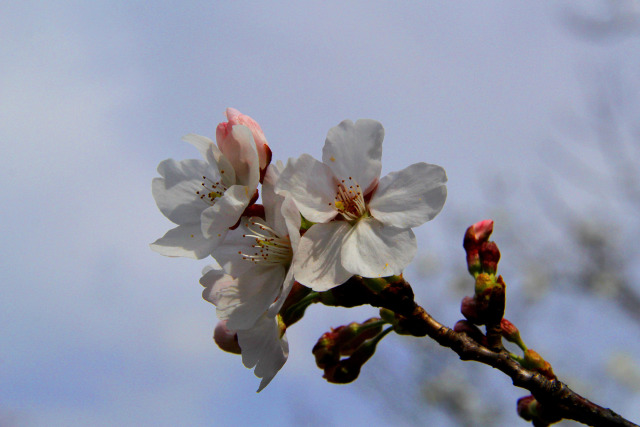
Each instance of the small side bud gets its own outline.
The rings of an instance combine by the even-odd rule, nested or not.
[[[466,334],[475,341],[484,346],[487,346],[488,344],[486,336],[481,332],[481,330],[471,323],[465,320],[460,320],[455,324],[453,329],[455,332],[464,333]]]
[[[548,426],[556,423],[562,420],[562,418],[556,414],[545,411],[544,407],[537,401],[533,395],[528,395],[517,400],[517,412],[520,417],[527,421],[532,421],[534,426]]]
[[[533,419],[538,417],[538,410],[537,412],[538,405],[537,401],[533,395],[529,395],[518,399],[517,404],[517,412],[520,417],[527,421],[532,421]]]
[[[476,324],[481,324],[485,323],[481,321],[479,316],[477,302],[475,297],[465,296],[461,303],[461,308],[460,310],[464,317],[470,322]]]
[[[218,322],[214,330],[213,338],[218,347],[224,351],[236,354],[241,354],[241,350],[238,341],[237,333],[227,328],[226,324],[226,320]]]
[[[466,251],[466,260],[469,273],[474,277],[482,271],[482,267],[479,252],[477,248],[473,248]]]
[[[335,333],[332,331],[323,334],[312,349],[312,353],[315,357],[317,366],[322,369],[325,369],[338,363],[340,359],[340,355],[335,345]]]
[[[497,271],[498,263],[500,259],[500,252],[496,243],[492,242],[483,242],[480,247],[479,252],[481,263],[481,268],[483,272],[488,274],[495,275]]]
[[[361,324],[356,322],[353,322],[346,326],[341,326],[334,331],[336,337],[335,342],[341,355],[352,355],[357,348],[367,340],[372,338],[379,334],[382,330],[382,325],[380,322],[381,318],[371,318]]]
[[[358,377],[362,367],[373,355],[375,352],[378,340],[371,340],[360,345],[353,353],[350,357],[342,360],[334,366],[327,368],[323,376],[328,382],[340,384],[350,383]]]
[[[522,364],[525,368],[537,371],[546,377],[550,379],[556,379],[555,375],[550,364],[541,357],[538,353],[531,349],[527,349],[524,353],[524,359]]]
[[[518,328],[514,325],[507,319],[502,318],[500,324],[502,335],[507,341],[514,343],[520,347],[524,351],[528,350],[521,338]]]

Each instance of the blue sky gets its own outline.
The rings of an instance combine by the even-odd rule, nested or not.
[[[375,310],[331,310],[318,307],[289,333],[291,358],[267,390],[256,396],[258,380],[236,357],[219,351],[210,338],[216,321],[214,307],[201,299],[198,281],[203,262],[164,258],[147,248],[172,225],[156,209],[149,187],[158,163],[165,158],[195,158],[198,153],[179,138],[190,132],[213,136],[226,107],[235,107],[260,122],[277,160],[307,153],[319,157],[327,130],[344,119],[374,118],[385,125],[383,175],[420,160],[441,165],[449,172],[448,202],[440,216],[417,231],[421,249],[458,250],[462,229],[453,237],[444,225],[451,214],[471,223],[484,218],[471,207],[481,200],[479,181],[496,172],[517,188],[525,209],[534,218],[537,212],[523,183],[547,177],[539,155],[540,143],[551,136],[558,113],[580,113],[589,63],[616,63],[621,73],[638,71],[629,54],[638,52],[638,38],[599,46],[578,40],[563,30],[560,17],[566,2],[408,2],[401,4],[381,1],[327,2],[22,2],[0,5],[0,105],[2,154],[0,158],[2,251],[0,324],[0,424],[24,426],[59,425],[384,425],[358,388],[326,384],[309,353],[316,338],[329,327],[375,315]],[[449,308],[453,321],[458,316],[456,303]]]

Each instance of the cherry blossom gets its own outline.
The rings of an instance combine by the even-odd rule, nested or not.
[[[276,195],[273,190],[273,184],[277,179],[279,172],[277,165],[271,165],[268,170],[263,187],[263,201],[265,209],[265,219],[257,217],[243,217],[239,227],[229,233],[226,241],[211,253],[222,269],[207,267],[200,282],[205,287],[203,297],[216,305],[218,317],[222,320],[227,320],[227,325],[231,330],[249,329],[270,306],[275,306],[270,310],[275,316],[294,282],[293,273],[290,268],[294,251],[299,241],[300,215],[291,199]]]
[[[206,267],[200,282],[204,287],[203,298],[215,305],[218,317],[231,330],[236,331],[244,365],[251,368],[255,366],[255,374],[263,379],[260,389],[264,388],[286,361],[288,345],[278,325],[277,315],[294,283],[293,273],[290,268],[300,237],[299,233],[301,218],[294,202],[290,199],[275,194],[274,185],[283,166],[279,163],[270,165],[265,176],[262,194],[265,218],[253,217],[243,217],[239,227],[229,233],[225,242],[213,251],[212,255],[223,268]]]
[[[200,259],[206,257],[224,240],[229,228],[235,226],[245,209],[258,198],[257,189],[259,178],[259,166],[258,155],[251,130],[243,125],[234,125],[230,132],[223,149],[219,149],[209,138],[192,134],[186,136],[182,139],[192,144],[199,150],[204,160],[191,159],[180,161],[168,159],[159,164],[158,172],[162,177],[152,180],[152,192],[158,207],[163,214],[178,226],[170,230],[162,237],[150,245],[153,250],[167,256],[178,256]]]
[[[365,119],[355,122],[346,120],[328,131],[321,162],[306,154],[289,160],[276,186],[276,193],[291,196],[304,218],[314,223],[302,236],[292,268],[297,281],[317,291],[325,291],[343,283],[354,274],[366,277],[384,277],[400,274],[412,259],[417,249],[415,236],[412,229],[434,218],[441,210],[446,199],[446,173],[440,166],[424,163],[417,163],[381,178],[381,159],[384,130],[380,122]]]

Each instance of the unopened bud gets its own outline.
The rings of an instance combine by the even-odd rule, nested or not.
[[[494,221],[490,220],[483,220],[472,225],[472,229],[474,234],[477,241],[487,241],[493,230]]]
[[[313,347],[312,352],[315,357],[317,366],[322,369],[325,369],[330,366],[336,365],[340,359],[340,355],[335,346],[335,335],[333,331],[324,333],[317,342],[315,346]]]
[[[482,266],[478,249],[474,248],[467,250],[466,254],[466,258],[468,270],[470,274],[474,277],[482,271]]]
[[[362,367],[371,357],[375,352],[378,340],[372,340],[363,344],[355,350],[351,356],[338,362],[339,363],[326,369],[323,376],[328,382],[340,384],[350,383],[358,377]]]
[[[484,220],[470,226],[466,231],[463,243],[463,247],[467,250],[473,247],[477,246],[482,242],[487,241],[493,230],[493,220]]]
[[[466,319],[472,323],[479,324],[485,323],[481,321],[479,316],[477,302],[475,297],[465,296],[461,303],[461,308],[460,310]]]
[[[218,322],[214,330],[214,335],[213,337],[216,344],[224,351],[236,354],[241,354],[241,350],[238,341],[237,333],[228,329],[226,325],[227,321],[223,320]]]
[[[514,343],[520,347],[524,351],[528,350],[521,338],[518,328],[514,325],[507,319],[503,318],[500,323],[501,330],[502,332],[502,336],[508,341]]]
[[[382,324],[379,323],[380,319],[378,318],[371,318],[361,324],[356,322],[353,322],[346,326],[342,326],[333,331],[336,337],[335,344],[341,355],[352,355],[357,348],[367,340],[376,336],[382,331]],[[375,325],[371,325],[374,323],[378,323]]]
[[[484,346],[487,346],[487,341],[486,336],[482,333],[480,329],[468,321],[464,320],[460,320],[455,324],[453,329],[455,332],[464,333],[466,334],[475,341]]]
[[[500,252],[497,245],[493,242],[483,242],[480,247],[479,252],[481,263],[481,268],[484,273],[495,275],[497,270],[498,263],[500,259]]]
[[[557,423],[563,419],[554,411],[550,412],[545,410],[545,408],[537,401],[533,395],[528,395],[517,400],[517,412],[520,417],[527,421],[532,421],[534,426],[548,426]]]
[[[529,395],[518,399],[517,404],[517,412],[520,417],[527,421],[532,421],[533,419],[538,417],[538,410],[537,412],[538,405],[537,401],[533,395]]]
[[[527,349],[524,354],[523,366],[528,369],[534,370],[540,373],[546,377],[550,379],[555,379],[556,377],[554,373],[550,364],[541,357],[538,353],[531,349]]]

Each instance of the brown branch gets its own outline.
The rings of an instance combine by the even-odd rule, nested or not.
[[[510,377],[514,385],[528,390],[540,404],[543,409],[541,416],[551,424],[562,419],[569,419],[593,426],[639,426],[627,420],[608,408],[604,408],[575,393],[564,383],[556,379],[550,379],[537,372],[525,368],[511,358],[506,350],[494,351],[476,341],[465,333],[455,331],[439,323],[414,301],[414,295],[410,285],[403,279],[390,284],[377,294],[367,288],[362,279],[355,276],[345,284],[326,293],[322,300],[325,305],[348,306],[365,304],[388,309],[394,312],[399,320],[398,329],[403,332],[418,337],[429,336],[442,346],[449,348],[458,354],[461,360],[470,360],[485,364],[501,371]]]
[[[404,280],[398,284],[392,284],[389,288],[399,286],[405,289],[400,291],[387,289],[380,293],[381,306],[395,311],[392,307],[403,308],[402,312],[395,313],[404,317],[402,327],[407,330],[416,332],[421,336],[427,335],[443,346],[451,349],[457,353],[461,360],[471,360],[488,365],[505,373],[512,379],[514,385],[528,390],[545,409],[545,418],[554,419],[571,419],[586,424],[596,426],[638,426],[622,417],[611,410],[600,406],[590,401],[571,390],[567,385],[558,380],[551,380],[536,372],[523,368],[519,363],[512,359],[506,351],[495,352],[483,346],[465,334],[456,332],[433,319],[425,310],[414,302],[411,310],[405,302],[398,304],[386,298],[384,294],[397,295],[409,292],[413,293],[408,283]]]

